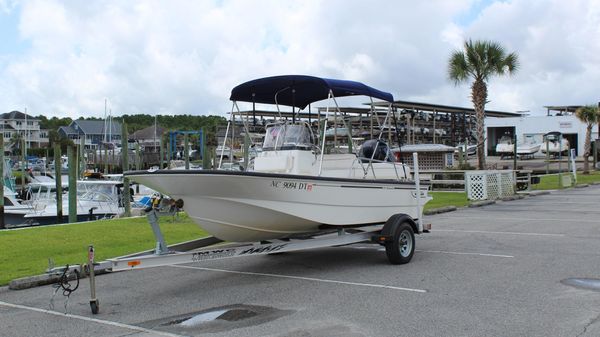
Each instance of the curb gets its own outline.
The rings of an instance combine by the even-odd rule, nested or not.
[[[427,210],[422,213],[425,215],[431,215],[438,214],[455,211],[457,210],[457,207],[455,206],[446,206],[444,207],[436,208]]]
[[[42,274],[40,275],[30,276],[11,280],[8,287],[11,290],[21,290],[45,285],[54,284],[58,282],[60,275],[54,274]],[[169,244],[168,248],[175,251],[187,251],[199,248],[198,245],[206,246],[218,243],[223,241],[211,236],[170,245]],[[132,257],[148,254],[153,252],[153,250],[149,250],[122,256],[119,258]],[[112,273],[105,268],[94,268],[95,276],[109,273]],[[80,280],[88,277],[87,272],[81,272],[79,278]],[[70,274],[68,278],[69,281],[77,279],[74,274]],[[108,263],[106,260],[101,262],[97,262],[93,265],[102,265]]]
[[[468,207],[472,208],[476,207],[480,207],[488,205],[494,204],[497,202],[494,200],[484,200],[486,201],[482,201],[474,202],[469,204]]]
[[[583,188],[591,186],[588,184],[579,184],[581,185],[576,185],[573,187],[578,188]]]
[[[519,200],[525,198],[525,196],[523,195],[512,195],[514,196],[509,196],[503,197],[498,200],[505,201],[510,201]]]
[[[8,289],[13,290],[22,290],[40,286],[48,285],[57,283],[61,275],[53,274],[43,274],[11,280],[9,284]],[[98,269],[94,271],[96,276],[109,273],[106,269]],[[81,273],[79,277],[80,280],[84,279],[88,277],[88,273]],[[73,273],[68,276],[68,281],[72,281],[76,279],[76,277]]]
[[[528,196],[534,196],[547,195],[552,193],[549,191],[542,190],[540,191],[533,191],[529,192]]]

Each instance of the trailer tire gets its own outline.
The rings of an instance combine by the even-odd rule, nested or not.
[[[406,264],[412,259],[415,249],[415,239],[413,227],[408,222],[404,221],[405,222],[390,224],[395,227],[392,231],[392,240],[385,244],[386,254],[391,264]]]

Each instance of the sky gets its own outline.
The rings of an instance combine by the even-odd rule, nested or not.
[[[471,107],[469,82],[457,85],[448,79],[447,66],[451,53],[462,48],[465,40],[492,40],[519,56],[520,67],[513,76],[490,78],[487,109],[506,111],[528,111],[532,116],[545,114],[545,105],[574,105],[597,104],[600,100],[600,0],[521,0],[503,1],[481,0],[369,0],[288,0],[112,1],[0,0],[0,112],[26,109],[29,114],[61,117],[104,116],[105,103],[114,116],[125,114],[224,114],[231,110],[230,91],[236,85],[255,78],[288,74],[299,74],[358,81],[393,94],[395,99],[449,105]]]

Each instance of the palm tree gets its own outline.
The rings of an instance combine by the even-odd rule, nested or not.
[[[587,125],[586,132],[584,150],[584,161],[583,174],[589,174],[589,157],[591,154],[591,134],[593,126],[600,121],[600,109],[593,105],[588,105],[579,108],[576,110],[576,114],[577,118]]]
[[[21,150],[23,143],[23,136],[20,132],[16,131],[17,132],[13,132],[11,137],[9,141],[10,146],[13,152],[13,155],[17,153],[16,150],[20,150],[18,151],[19,155],[21,154]]]
[[[471,86],[471,99],[474,105],[476,116],[477,149],[478,165],[479,170],[485,169],[485,153],[484,147],[485,139],[484,118],[485,114],[484,110],[488,95],[487,84],[490,77],[497,75],[513,74],[519,66],[517,54],[513,53],[507,54],[502,46],[496,42],[488,41],[474,41],[469,40],[464,43],[464,50],[458,50],[452,53],[448,66],[448,72],[449,78],[457,85],[470,79],[474,80]]]

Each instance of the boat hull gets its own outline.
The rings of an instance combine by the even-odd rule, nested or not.
[[[413,184],[385,181],[278,174],[270,174],[251,172],[201,171],[192,172],[186,171],[180,172],[159,171],[155,172],[133,172],[125,174],[138,182],[173,198],[184,200],[184,207],[189,216],[206,231],[223,240],[239,242],[248,242],[288,237],[295,234],[318,231],[323,225],[334,226],[351,226],[385,222],[392,214],[405,213],[414,218],[420,217],[416,212],[416,194]],[[421,192],[421,206],[430,200],[425,187]]]
[[[536,153],[540,150],[541,144],[535,144],[533,145],[519,145],[517,148],[517,154],[520,155],[531,155]]]

